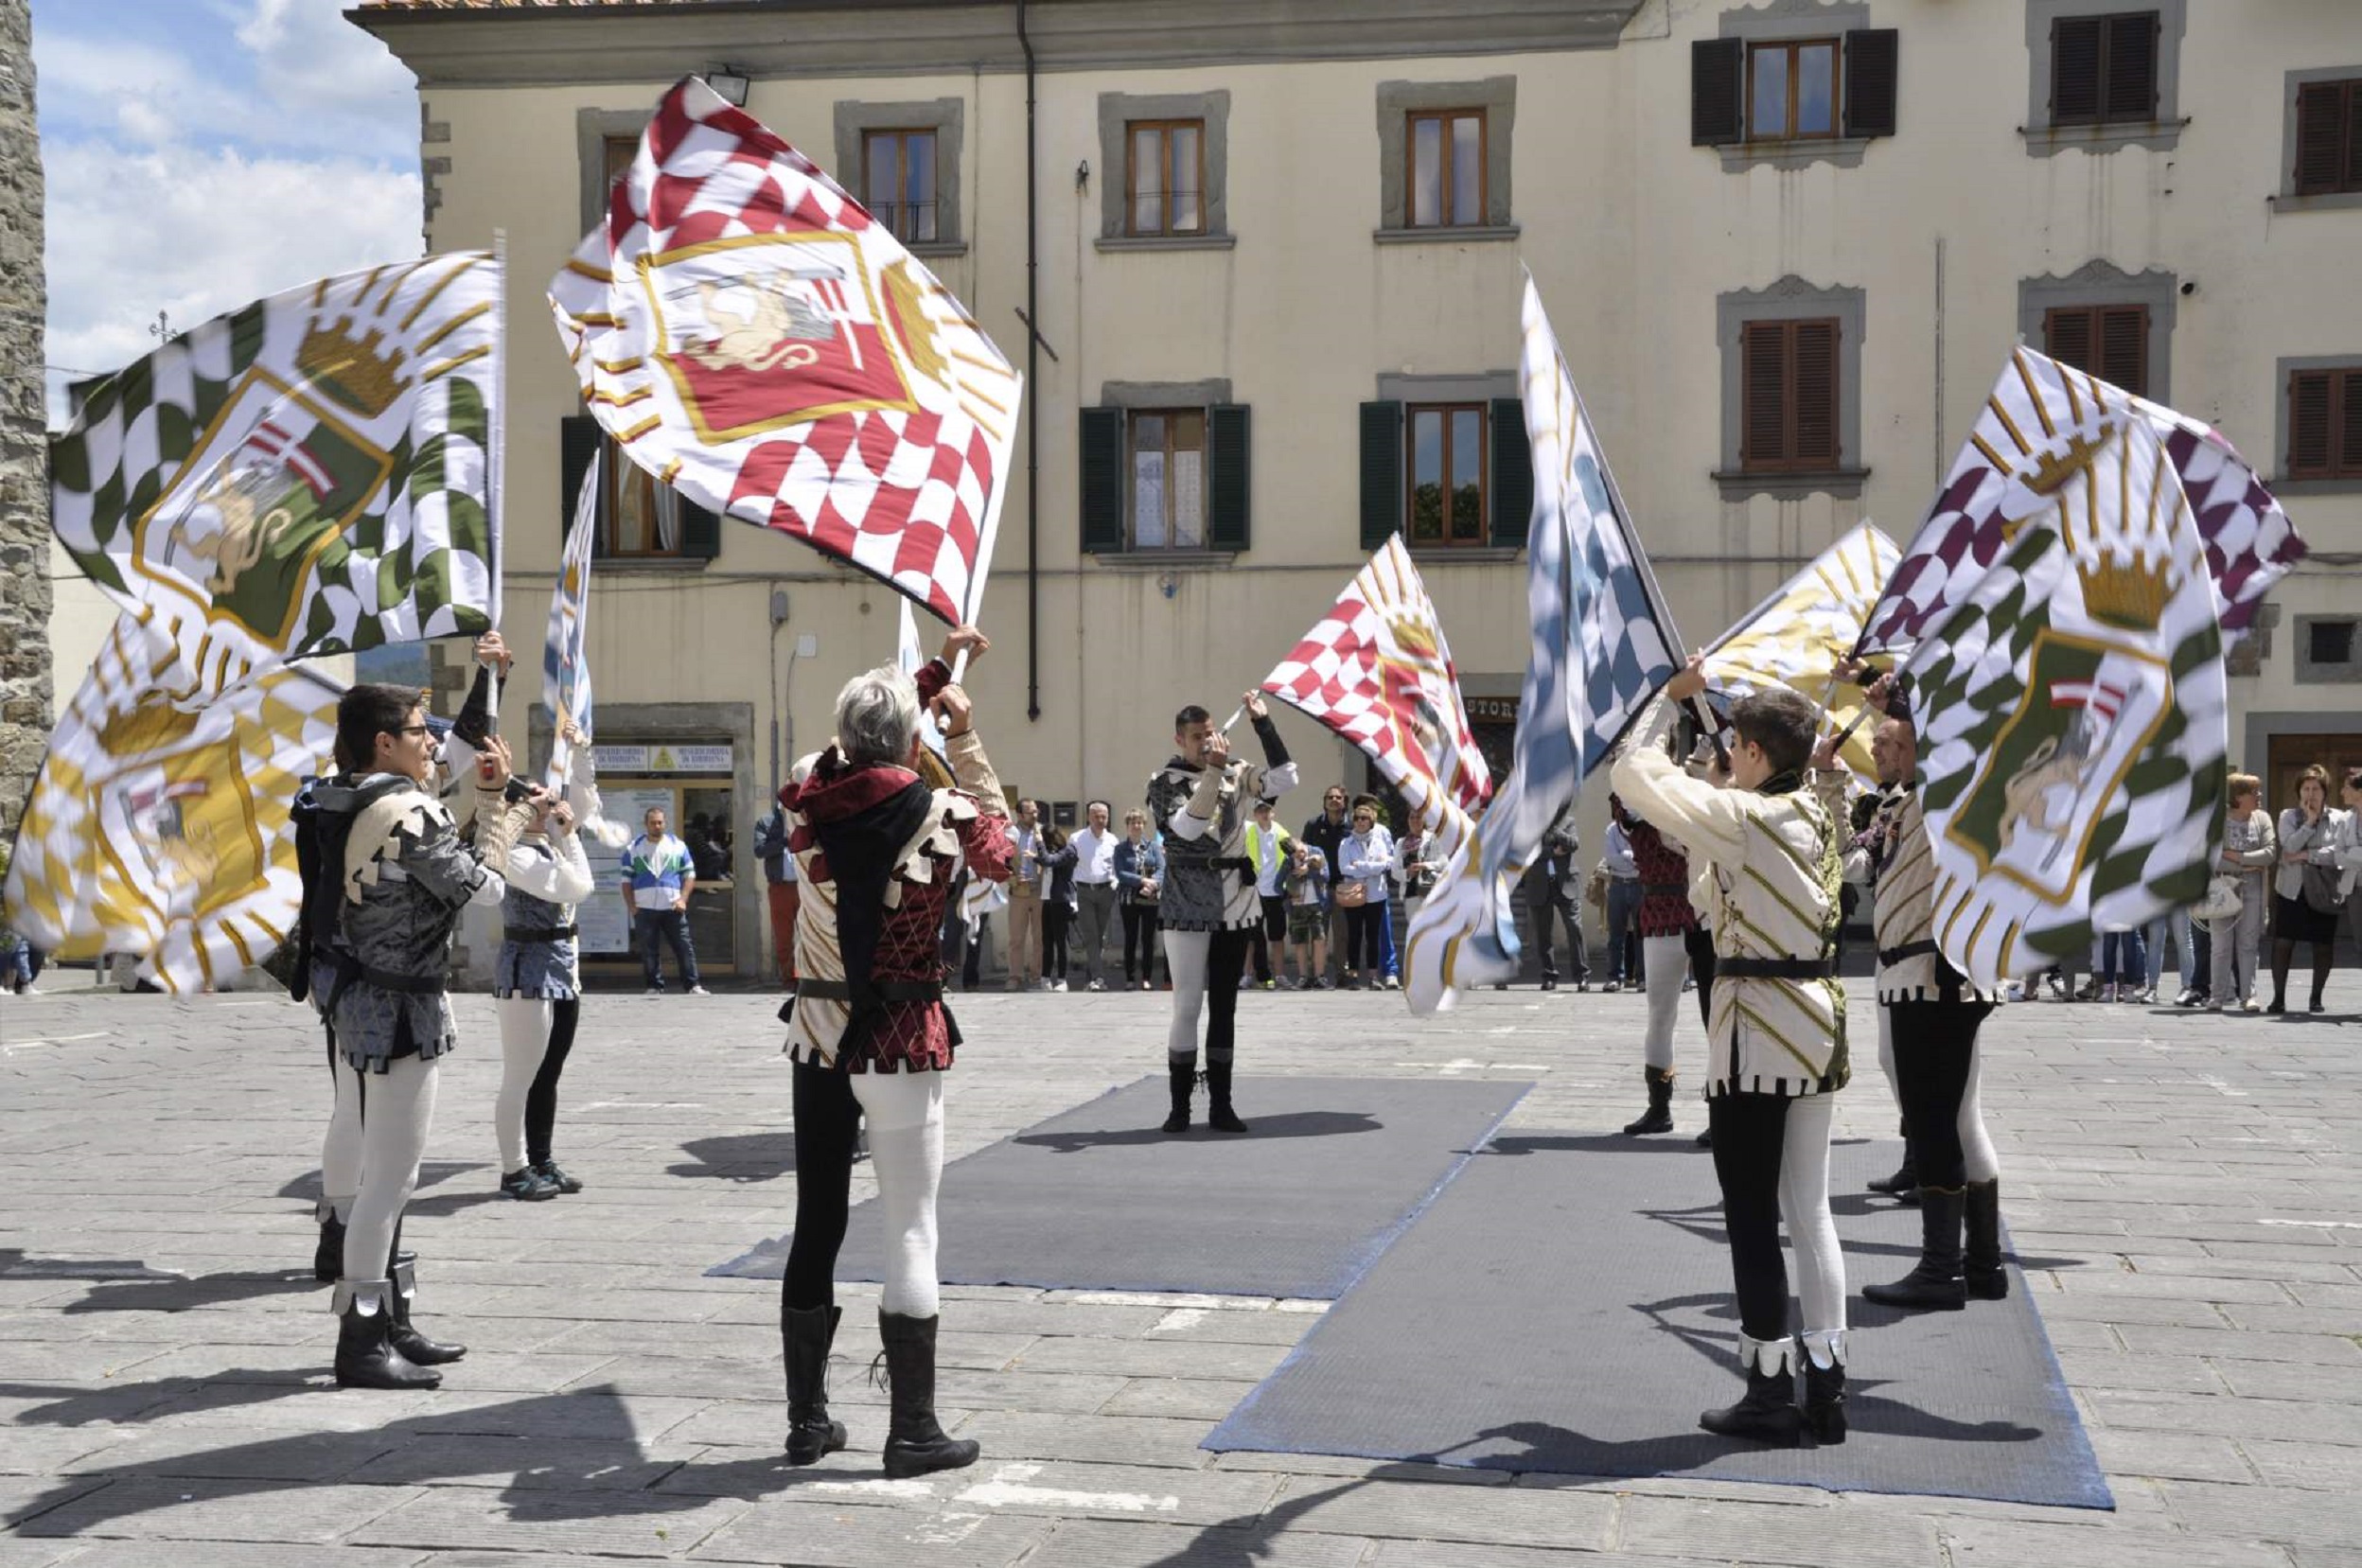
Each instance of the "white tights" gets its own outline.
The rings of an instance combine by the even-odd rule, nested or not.
[[[1685,941],[1680,934],[1643,938],[1644,961],[1647,979],[1648,1021],[1645,1048],[1646,1066],[1669,1073],[1675,1064],[1673,1034],[1681,1001],[1683,982],[1688,974],[1689,965]]]
[[[344,1242],[344,1278],[361,1281],[385,1279],[397,1224],[414,1189],[435,1103],[439,1062],[413,1056],[394,1059],[385,1073],[361,1072],[339,1061],[339,1114],[348,1090],[354,1097],[361,1129],[360,1189],[351,1204]]]
[[[360,1189],[362,1167],[362,1141],[361,1109],[357,1080],[330,1044],[329,1052],[334,1089],[332,1115],[324,1137],[322,1155],[323,1200],[339,1223],[349,1223],[353,1202]]]
[[[862,1109],[887,1230],[886,1273],[880,1310],[899,1315],[932,1317],[939,1313],[936,1208],[943,1154],[943,1072],[849,1074],[850,1087]]]
[[[1780,1207],[1795,1263],[1795,1290],[1807,1334],[1842,1334],[1846,1328],[1845,1287],[1842,1258],[1829,1203],[1829,1140],[1835,1096],[1816,1093],[1792,1100],[1787,1114],[1780,1177]]]
[[[1903,1114],[1894,1041],[1891,1011],[1881,1002],[1875,1007],[1877,1027],[1879,1065],[1899,1116]]]
[[[1999,1158],[1982,1117],[1980,1092],[1982,1070],[1982,1040],[1971,1050],[1966,1081],[1956,1120],[1964,1157],[1965,1180],[1975,1184],[1999,1179]]]
[[[1200,1018],[1204,1005],[1212,933],[1205,931],[1165,931],[1161,933],[1172,993],[1173,1007],[1169,1030],[1168,1051],[1170,1059],[1194,1063],[1198,1049]]]
[[[495,1106],[495,1126],[502,1175],[519,1171],[526,1164],[524,1118],[528,1093],[547,1053],[553,1023],[554,1004],[545,998],[512,996],[495,999],[502,1050],[502,1074]]]

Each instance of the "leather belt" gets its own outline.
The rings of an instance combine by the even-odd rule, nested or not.
[[[578,926],[574,925],[547,928],[503,928],[503,940],[515,943],[546,943],[573,939],[578,935]]]
[[[1837,971],[1835,960],[1827,959],[1720,957],[1717,960],[1715,977],[1718,981],[1728,978],[1757,978],[1808,980],[1833,978]]]
[[[1930,938],[1906,943],[1892,949],[1878,949],[1877,957],[1881,965],[1896,964],[1914,958],[1937,955],[1940,951],[1938,943]]]
[[[880,999],[887,1002],[940,1002],[943,995],[942,983],[933,981],[885,980],[872,983],[870,990]],[[848,1002],[853,998],[848,982],[806,978],[797,981],[797,996],[802,998]]]

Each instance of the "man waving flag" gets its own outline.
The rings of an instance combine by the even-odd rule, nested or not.
[[[1866,619],[1900,557],[1894,540],[1865,520],[1824,552],[1705,651],[1708,689],[1726,700],[1784,684],[1827,710],[1827,723],[1846,736],[1840,754],[1853,770],[1868,779],[1876,776],[1858,685],[1833,681],[1833,671],[1861,638]]]
[[[1565,805],[1682,661],[1681,643],[1630,525],[1530,274],[1524,294],[1521,388],[1535,475],[1535,508],[1529,538],[1528,608],[1533,633],[1511,770],[1469,840],[1455,854],[1410,927],[1403,987],[1414,1013],[1448,1007],[1454,991],[1514,977],[1520,958],[1509,892]]]

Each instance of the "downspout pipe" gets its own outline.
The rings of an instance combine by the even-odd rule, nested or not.
[[[1040,719],[1039,605],[1039,349],[1037,276],[1038,271],[1036,94],[1036,62],[1027,30],[1027,0],[1015,0],[1016,33],[1026,62],[1026,219],[1027,232],[1026,324],[1028,330],[1026,387],[1030,407],[1027,412],[1027,595],[1028,720]]]

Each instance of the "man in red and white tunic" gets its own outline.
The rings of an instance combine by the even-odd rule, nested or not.
[[[978,1445],[946,1437],[933,1413],[937,1322],[936,1198],[943,1165],[943,1085],[961,1036],[943,1001],[938,940],[958,866],[995,883],[1009,877],[1011,853],[1000,787],[973,727],[971,705],[950,672],[963,648],[973,661],[988,646],[981,634],[962,625],[914,681],[890,665],[853,678],[837,699],[837,739],[779,793],[803,891],[796,930],[797,994],[788,1008],[798,1181],[797,1221],[783,1284],[782,1326],[789,1405],[788,1462],[806,1465],[845,1445],[845,1429],[826,1410],[825,1367],[839,1313],[834,1302],[833,1268],[846,1227],[855,1134],[864,1120],[889,1235],[879,1320],[892,1402],[884,1470],[897,1479],[974,1463]],[[955,784],[931,789],[919,774],[921,703],[937,714]]]

